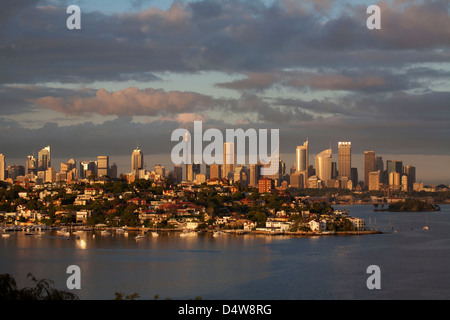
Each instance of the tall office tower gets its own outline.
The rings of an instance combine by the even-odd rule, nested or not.
[[[405,174],[407,175],[408,179],[408,190],[413,190],[413,186],[416,181],[416,168],[413,166],[409,166],[409,165],[405,167]]]
[[[201,164],[197,162],[198,163],[194,163],[192,166],[194,175],[194,180],[196,175],[201,173]]]
[[[328,180],[331,180],[332,166],[332,149],[327,149],[318,154],[315,158],[316,174],[317,178],[323,181],[324,184],[326,184]]]
[[[132,152],[131,159],[131,172],[134,174],[136,174],[140,171],[138,170],[142,170],[144,165],[143,153],[137,148]]]
[[[195,180],[195,175],[194,171],[193,164],[187,164],[186,167],[186,181],[191,181],[191,182]]]
[[[343,177],[347,177],[350,181],[351,177],[351,142],[339,142],[338,145],[338,179],[342,178]]]
[[[308,140],[301,146],[297,146],[296,153],[296,162],[295,166],[297,171],[300,172],[307,171],[307,169],[309,165],[309,159],[308,161],[309,155]]]
[[[37,172],[37,162],[34,156],[31,155],[27,156],[27,157],[25,169],[25,174],[29,174],[33,173],[36,174]]]
[[[358,179],[359,179],[358,175],[358,171],[357,168],[351,168],[351,179],[353,187],[354,188],[356,188],[358,184]]]
[[[118,167],[116,163],[113,163],[110,168],[109,177],[112,179],[117,179],[118,173]]]
[[[214,164],[210,165],[210,179],[221,179],[222,167],[220,164]]]
[[[378,171],[379,170],[381,174],[384,170],[384,165],[383,160],[381,156],[376,156],[374,162],[374,171]]]
[[[4,181],[6,176],[6,163],[5,156],[2,154],[0,154],[0,181]]]
[[[379,190],[380,178],[380,171],[378,170],[379,171],[370,172],[369,175],[368,187],[369,191],[375,191]]]
[[[39,151],[38,154],[38,171],[45,171],[49,168],[51,167],[51,159],[50,146],[47,146]]]
[[[79,169],[80,177],[83,178],[87,178],[92,174],[96,174],[96,165],[94,161],[81,161],[80,164]]]
[[[205,173],[206,179],[210,179],[210,165],[208,164],[206,164],[206,171]]]
[[[234,175],[235,162],[236,160],[235,153],[235,149],[234,142],[225,142],[224,145],[223,150],[223,154],[222,177],[228,179],[228,176],[229,172],[233,172]]]
[[[249,186],[256,187],[258,186],[258,181],[260,178],[260,165],[259,163],[257,164],[250,164],[249,182]]]
[[[97,161],[97,175],[99,178],[102,177],[109,176],[109,157],[107,156],[98,156]]]
[[[49,167],[45,172],[45,182],[52,183],[56,182],[57,181],[56,178],[57,174],[55,170],[51,167]]]
[[[400,175],[404,172],[403,171],[402,161],[398,161],[388,160],[387,163],[387,173],[389,177],[390,173],[395,172],[399,173]]]
[[[389,186],[393,189],[400,189],[401,185],[401,173],[395,172],[397,171],[393,171],[389,173]]]
[[[176,183],[178,184],[182,182],[183,172],[183,167],[180,165],[174,165],[174,178]]]
[[[302,174],[302,178],[303,180],[301,184],[304,186],[307,182],[308,176],[309,158],[309,154],[308,139],[306,140],[302,146],[297,146],[296,153],[296,161],[295,165],[297,172]]]
[[[369,173],[375,171],[376,171],[375,166],[375,152],[373,151],[364,151],[364,184],[368,189],[369,181]]]

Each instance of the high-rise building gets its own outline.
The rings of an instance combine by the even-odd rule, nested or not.
[[[113,163],[110,167],[109,177],[112,179],[117,179],[118,173],[118,167],[116,163]]]
[[[96,163],[93,161],[81,161],[80,164],[79,169],[79,173],[81,178],[89,178],[90,175],[95,175],[96,173]]]
[[[37,162],[34,156],[31,155],[27,156],[27,157],[25,169],[25,174],[29,174],[33,173],[36,174],[37,172]]]
[[[182,182],[183,172],[183,167],[180,165],[174,165],[174,167],[173,176],[176,183],[178,184]]]
[[[383,160],[381,156],[376,156],[375,158],[374,167],[374,171],[378,171],[383,172],[384,170],[384,165]]]
[[[234,142],[225,142],[224,145],[223,150],[223,154],[222,177],[228,179],[228,176],[231,171],[234,175],[234,173],[236,157],[235,156],[235,149]]]
[[[409,165],[405,167],[405,174],[407,175],[408,179],[408,190],[413,190],[413,186],[416,181],[416,168],[413,166],[409,166]]]
[[[393,171],[389,173],[389,185],[391,189],[400,189],[401,185],[401,174],[395,171]]]
[[[102,177],[109,176],[109,157],[107,156],[98,156],[97,161],[97,175],[99,178]]]
[[[318,154],[315,158],[316,174],[317,178],[321,180],[326,184],[328,180],[331,180],[332,166],[332,149],[327,149]]]
[[[260,178],[260,163],[256,164],[250,164],[249,184],[249,186],[256,187],[258,186],[258,182]]]
[[[221,179],[221,174],[222,169],[220,164],[213,164],[211,165],[210,166],[210,179]]]
[[[380,180],[380,171],[378,170],[379,171],[374,171],[369,173],[369,177],[368,186],[369,191],[375,191],[379,190]]]
[[[351,142],[339,142],[338,145],[338,179],[342,178],[343,177],[347,177],[350,181],[351,177]]]
[[[143,169],[144,165],[143,153],[137,148],[132,152],[131,159],[131,171],[133,174],[137,174],[139,171]]]
[[[307,139],[302,146],[297,146],[296,153],[296,160],[295,167],[297,172],[301,174],[301,178],[304,180],[301,183],[302,186],[306,186],[308,177],[309,157],[309,152],[308,141]]]
[[[400,174],[400,176],[403,172],[403,170],[402,161],[388,160],[387,163],[387,171],[388,177],[392,172],[396,172]]]
[[[376,171],[375,166],[375,152],[373,151],[364,151],[364,184],[368,189],[369,181],[369,173],[375,171]]]
[[[351,179],[350,179],[352,183],[352,185],[355,189],[357,187],[359,178],[358,173],[358,172],[357,168],[351,168]]]
[[[6,163],[5,156],[2,154],[0,154],[0,181],[4,181],[6,176]]]
[[[47,146],[39,151],[38,154],[38,171],[45,171],[49,168],[51,167],[51,157],[50,146]]]
[[[296,164],[295,166],[297,171],[300,172],[307,171],[307,169],[309,165],[309,161],[308,159],[309,155],[308,140],[301,146],[297,146],[296,153]]]

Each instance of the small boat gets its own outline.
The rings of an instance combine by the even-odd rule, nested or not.
[[[146,237],[145,235],[138,235],[134,238],[137,240],[138,240],[142,239]]]
[[[423,226],[423,230],[429,230],[429,227],[427,221],[427,216],[426,219],[426,223],[424,227]]]
[[[102,236],[107,236],[112,234],[110,232],[106,230],[102,230],[101,233]]]
[[[157,237],[160,235],[158,233],[154,231],[155,232],[150,233],[152,234],[152,237]]]
[[[214,231],[213,233],[213,237],[218,237],[223,234],[222,231],[218,230],[220,231]]]
[[[4,233],[2,234],[2,238],[10,238],[10,234]]]
[[[190,230],[191,231],[186,230],[184,231],[180,234],[180,237],[190,237],[197,236],[197,232]]]

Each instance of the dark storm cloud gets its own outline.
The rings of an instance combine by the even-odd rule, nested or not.
[[[388,65],[418,62],[448,60],[449,54],[434,50],[450,46],[449,2],[445,1],[426,1],[422,3],[414,3],[401,9],[389,4],[382,4],[383,29],[373,32],[364,27],[367,17],[365,6],[350,6],[339,16],[324,21],[314,9],[309,11],[288,1],[279,1],[269,7],[258,1],[201,1],[185,4],[176,1],[168,11],[152,8],[136,13],[109,15],[99,12],[87,12],[82,14],[82,29],[78,31],[67,30],[65,7],[45,6],[33,7],[29,1],[15,2],[8,1],[2,14],[9,18],[2,22],[6,41],[2,45],[2,72],[0,79],[1,83],[15,83],[47,81],[75,82],[101,80],[119,80],[146,76],[147,81],[158,80],[151,72],[165,71],[182,72],[204,70],[229,71],[238,72],[263,71],[300,66],[336,68],[340,66],[369,67],[383,62]],[[328,8],[332,4],[318,1],[315,7]],[[428,51],[410,52],[414,48]],[[405,60],[404,50],[408,55]]]

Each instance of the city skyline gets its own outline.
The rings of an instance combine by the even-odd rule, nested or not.
[[[281,156],[289,168],[295,161],[295,148],[309,138],[309,164],[314,162],[314,156],[332,144],[334,155],[338,155],[337,142],[352,141],[352,167],[358,167],[359,179],[364,181],[363,152],[372,149],[385,160],[400,160],[417,168],[418,179],[430,184],[449,183],[450,179],[450,108],[450,63],[448,33],[450,26],[450,2],[441,0],[393,1],[380,2],[382,30],[370,30],[366,27],[368,0],[302,1],[267,0],[221,1],[134,1],[69,1],[81,8],[81,30],[68,30],[66,25],[68,1],[45,0],[29,1],[7,1],[1,13],[0,30],[3,39],[0,64],[0,152],[6,156],[8,164],[23,163],[27,156],[48,145],[52,148],[52,159],[96,160],[98,155],[108,155],[123,173],[128,171],[129,147],[139,141],[148,167],[161,162],[169,168],[170,136],[174,129],[191,126],[194,120],[202,120],[205,128],[280,129]]]
[[[93,157],[95,160],[90,159],[77,160],[64,158],[52,159],[57,162],[54,167],[59,168],[60,164],[63,172],[63,166],[75,163],[77,169],[84,165],[85,170],[92,170],[88,165],[93,162],[98,172],[98,177],[111,175],[110,167],[114,166],[114,177],[121,175],[134,174],[142,178],[145,170],[152,171],[154,167],[162,166],[165,172],[173,171],[176,168],[167,155],[161,155],[157,156],[149,154],[148,157],[154,160],[150,164],[144,161],[144,153],[137,147],[131,151],[131,161],[129,153],[127,162],[121,162],[116,160],[124,157],[115,157],[114,161],[110,161],[110,157],[106,155]],[[400,179],[403,174],[414,177],[413,181],[424,183],[424,185],[437,185],[441,184],[450,185],[445,181],[434,183],[429,182],[420,175],[416,176],[417,165],[413,162],[409,162],[398,159],[385,158],[374,151],[366,151],[361,155],[355,154],[351,154],[351,151],[345,151],[345,163],[358,163],[355,166],[351,165],[351,170],[356,169],[359,176],[358,182],[362,182],[364,186],[369,187],[366,183],[366,174],[379,170],[381,165],[381,174],[385,168],[387,175],[387,180],[391,171],[397,171],[400,175]],[[316,171],[316,176],[321,180],[326,181],[332,179],[341,180],[343,176],[337,175],[333,178],[336,169],[338,173],[339,163],[339,154],[333,156],[333,149],[331,145],[326,149],[317,154],[309,154],[310,140],[307,138],[303,145],[297,146],[296,151],[289,155],[280,155],[280,159],[286,167],[285,169],[288,174],[291,168],[306,175],[306,180],[303,180],[303,185],[309,177],[306,169],[306,173],[299,171],[297,167],[300,162],[305,162],[301,168],[308,163],[312,163],[311,167]],[[35,164],[37,162],[32,155],[27,156],[25,160],[15,161],[8,163],[8,157],[0,153],[0,160],[5,164],[5,169],[9,166],[23,165],[22,161],[25,162],[24,168],[28,174],[28,167],[30,159],[34,159]],[[224,143],[224,149],[223,160],[230,159],[236,151],[230,148],[235,143]],[[366,154],[371,153],[374,163],[368,167],[373,168],[366,172],[367,163]],[[205,163],[200,163],[196,173],[207,173]],[[50,155],[51,146],[46,146],[40,150],[39,154],[45,151],[45,155]],[[183,179],[186,179],[187,170],[193,170],[192,165],[190,169],[183,163]],[[337,148],[338,152],[341,145],[351,146],[351,142],[338,142]],[[243,163],[250,172],[251,163]],[[221,163],[221,175],[223,178],[224,167]],[[44,171],[51,168],[55,173],[60,171],[52,169],[53,167],[47,167]],[[45,158],[45,162],[51,163],[51,158]],[[308,159],[311,157],[313,161],[303,159],[308,154]],[[242,164],[234,163],[234,169]],[[194,175],[191,171],[191,176],[190,180],[194,180]],[[325,170],[325,175],[323,178],[321,170]],[[381,164],[375,164],[377,160],[381,161]],[[84,178],[80,171],[79,176]],[[413,173],[407,172],[414,169]],[[351,176],[346,178],[351,181]],[[348,155],[351,159],[346,159]],[[354,162],[356,158],[361,158]],[[36,167],[35,172],[39,171]]]

